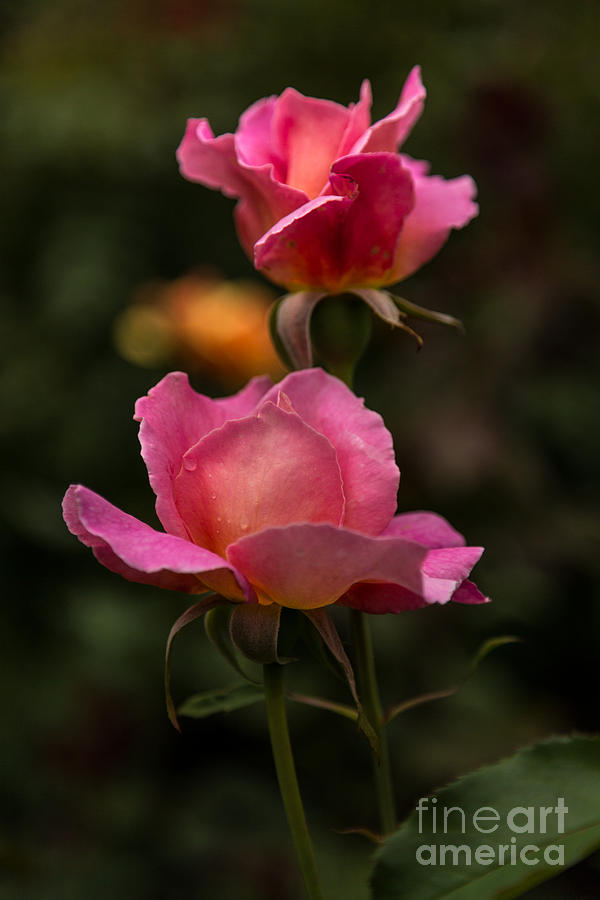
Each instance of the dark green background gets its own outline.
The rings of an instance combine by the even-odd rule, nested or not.
[[[392,429],[402,475],[399,508],[435,508],[486,552],[476,579],[495,602],[484,608],[437,608],[373,621],[385,700],[390,702],[453,683],[482,639],[501,633],[518,633],[525,642],[497,650],[459,696],[407,714],[390,727],[400,811],[408,813],[421,793],[542,735],[599,729],[595,690],[600,626],[598,524],[598,263],[595,258],[598,199],[598,4],[503,0],[402,3],[160,0],[92,3],[28,1],[2,8],[0,291],[3,339],[0,384],[3,464],[0,470],[3,526],[1,860],[0,898],[31,900],[169,900],[212,897],[236,900],[298,900],[298,876],[278,800],[261,706],[185,726],[183,739],[167,723],[162,694],[162,658],[167,629],[187,604],[186,597],[127,583],[106,571],[66,532],[58,506],[68,482],[82,481],[128,511],[154,523],[152,496],[139,455],[132,403],[165,373],[125,363],[114,350],[111,325],[140,282],[175,277],[208,262],[229,277],[253,274],[234,237],[230,201],[179,178],[173,156],[188,116],[208,115],[216,132],[232,129],[247,104],[291,84],[305,93],[350,103],[366,75],[372,80],[377,118],[392,110],[409,69],[419,61],[429,93],[426,111],[405,148],[447,177],[468,172],[478,181],[481,215],[401,289],[408,299],[462,317],[468,336],[424,325],[425,349],[417,356],[409,339],[380,326],[358,372],[357,389]],[[353,825],[375,826],[367,746],[348,723],[303,707],[291,713],[299,773],[329,896],[363,900],[370,845],[336,830]],[[180,637],[175,650],[174,689],[178,697],[232,681],[197,624]],[[599,870],[591,860],[531,897],[597,897]],[[288,674],[297,685],[344,699],[344,688],[307,661]],[[195,379],[197,388],[216,395],[223,387]]]

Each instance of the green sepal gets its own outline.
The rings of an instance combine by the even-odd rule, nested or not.
[[[422,307],[403,298],[390,294],[399,309],[409,317],[433,322],[455,328],[463,334],[465,333],[465,328],[461,320],[450,315]]]
[[[181,731],[178,721],[177,715],[170,688],[170,659],[173,640],[178,633],[186,626],[216,606],[227,602],[224,598],[209,591],[199,601],[187,609],[174,623],[169,633],[167,640],[165,654],[164,681],[165,698],[168,717],[176,730]]]
[[[367,739],[377,759],[380,757],[380,745],[378,736],[365,713],[359,700],[353,668],[344,649],[333,620],[325,608],[318,608],[311,610],[303,610],[304,613],[318,631],[324,643],[340,665],[344,673],[351,693],[356,705],[358,726]]]
[[[284,664],[293,660],[279,655],[278,644],[281,615],[281,606],[275,603],[268,605],[241,603],[235,605],[230,620],[230,633],[233,644],[250,661],[264,665],[270,663]]]
[[[278,316],[281,303],[285,300],[287,295],[284,295],[274,302],[270,309],[268,320],[270,334],[273,345],[279,357],[283,363],[288,369],[293,370],[295,367],[278,332]]]
[[[238,673],[246,680],[255,684],[261,684],[260,680],[254,678],[247,674],[240,664],[233,645],[230,632],[230,620],[232,612],[232,604],[218,606],[208,611],[204,620],[204,625],[207,636],[213,645],[222,656],[232,667]]]
[[[316,661],[328,669],[331,674],[340,681],[345,682],[346,678],[343,668],[336,658],[326,648],[322,637],[319,632],[314,626],[309,617],[303,616],[302,637],[303,642],[309,653]]]

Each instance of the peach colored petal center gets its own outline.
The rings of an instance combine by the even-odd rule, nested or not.
[[[339,148],[349,123],[350,113],[346,108],[334,102],[305,97],[289,87],[279,98],[273,119],[273,132],[278,145],[283,149],[283,154],[287,161],[286,183],[295,188],[304,191],[309,198],[316,198],[328,182],[329,167],[337,157]]]
[[[329,440],[304,423],[296,413],[266,402],[256,416],[228,422],[208,435],[184,454],[182,467],[174,483],[175,503],[193,542],[224,557],[228,546],[239,538],[272,526],[286,525],[294,522],[339,524],[343,521],[345,502],[336,451]]]

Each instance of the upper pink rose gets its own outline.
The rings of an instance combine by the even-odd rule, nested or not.
[[[428,175],[428,165],[397,152],[423,110],[425,94],[418,66],[408,76],[395,110],[379,122],[370,125],[371,88],[368,81],[363,82],[359,102],[346,108],[334,102],[306,97],[289,87],[280,96],[261,99],[242,114],[236,133],[214,136],[207,119],[190,119],[176,156],[183,176],[239,199],[234,213],[240,241],[258,269],[275,282],[293,291],[311,289],[336,293],[353,288],[385,287],[407,277],[433,256],[445,242],[451,229],[465,226],[477,213],[474,182],[468,175],[450,180]]]
[[[196,594],[210,588],[231,600],[311,610],[338,602],[371,612],[392,612],[452,600],[474,604],[486,599],[466,577],[482,553],[481,548],[465,547],[463,538],[442,518],[426,511],[394,516],[399,475],[394,459],[391,437],[378,414],[369,410],[343,383],[319,369],[294,372],[274,387],[266,377],[252,380],[238,395],[214,400],[194,392],[183,373],[171,373],[137,403],[135,417],[140,423],[140,440],[164,533],[124,513],[82,485],[70,486],[62,505],[67,526],[106,567],[132,580]]]

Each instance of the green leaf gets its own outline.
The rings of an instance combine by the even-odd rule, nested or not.
[[[550,739],[519,751],[512,757],[468,775],[436,793],[434,797],[421,799],[422,813],[416,809],[397,832],[387,839],[377,856],[371,883],[373,900],[504,900],[517,897],[534,886],[553,877],[600,847],[600,739],[584,737]],[[432,811],[436,809],[435,827]],[[442,852],[441,846],[453,848]]]
[[[246,683],[240,683],[228,687],[220,688],[194,695],[186,700],[178,709],[179,715],[195,718],[204,718],[219,712],[228,712],[245,707],[265,699],[262,687]]]

